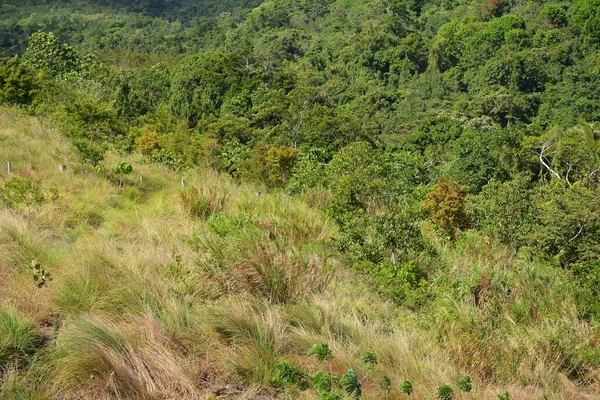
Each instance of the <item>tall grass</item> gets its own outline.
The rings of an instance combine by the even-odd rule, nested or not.
[[[179,201],[182,208],[189,216],[203,220],[207,219],[214,214],[224,210],[228,200],[228,195],[215,186],[206,187],[204,186],[184,189],[179,192]]]
[[[32,355],[43,342],[42,336],[32,323],[22,316],[17,314],[14,310],[6,310],[0,306],[0,370],[12,364],[22,365],[30,355]]]
[[[159,327],[150,317],[130,319],[115,323],[109,315],[97,315],[74,320],[63,331],[58,342],[53,391],[58,396],[76,393],[85,398],[153,398],[167,395],[172,397],[176,394],[182,399],[193,398],[194,392],[193,377],[186,368],[186,364]]]

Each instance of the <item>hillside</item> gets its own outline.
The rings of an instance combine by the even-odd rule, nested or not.
[[[456,385],[465,376],[472,377],[473,391],[454,398],[491,398],[508,390],[512,399],[580,399],[597,396],[594,386],[577,386],[597,375],[595,328],[579,321],[574,297],[578,292],[568,276],[514,254],[475,233],[467,233],[455,247],[433,239],[439,265],[430,278],[430,290],[441,294],[428,308],[415,312],[386,303],[371,293],[330,244],[337,233],[333,222],[302,202],[278,193],[257,195],[255,187],[236,184],[230,178],[210,172],[191,171],[183,175],[185,188],[181,189],[181,176],[163,167],[148,165],[140,158],[126,157],[134,171],[121,177],[110,169],[124,158],[110,153],[99,171],[82,164],[59,133],[23,113],[6,108],[1,111],[2,122],[0,160],[12,160],[13,175],[2,172],[5,187],[15,178],[38,183],[41,194],[55,187],[57,195],[27,209],[16,206],[2,210],[1,262],[0,355],[4,366],[2,396],[7,399],[36,398],[207,398],[229,390],[241,398],[314,398],[314,392],[287,389],[275,380],[278,365],[286,361],[313,372],[330,368],[307,354],[313,345],[327,342],[333,351],[332,372],[341,375],[350,368],[360,374],[365,398],[401,398],[395,389],[387,396],[379,385],[386,375],[395,385],[406,380],[414,385],[415,399],[433,398],[442,384]],[[39,263],[50,278],[39,288],[31,263]],[[362,361],[370,350],[379,360],[373,369]],[[67,160],[64,173],[57,167]]]
[[[217,399],[591,399],[599,397],[600,269],[600,3],[596,0],[553,1],[473,0],[276,0],[261,2],[68,1],[3,2],[0,16],[0,154],[0,398],[13,399]]]

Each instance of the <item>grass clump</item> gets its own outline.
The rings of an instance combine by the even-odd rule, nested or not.
[[[32,323],[24,317],[18,314],[14,310],[10,310],[0,307],[0,368],[5,367],[11,364],[21,364],[27,360],[27,358],[34,354],[39,347],[43,342],[42,336]]]
[[[201,186],[182,189],[178,196],[181,207],[190,217],[202,220],[206,220],[212,215],[224,210],[228,201],[228,195],[214,186],[205,187]]]
[[[194,389],[190,375],[181,362],[179,353],[152,317],[126,318],[116,321],[104,314],[73,319],[64,329],[58,341],[54,364],[55,375],[53,385],[53,391],[58,397],[75,392],[90,398],[152,398],[169,393],[179,393],[182,398],[189,398],[193,395]]]

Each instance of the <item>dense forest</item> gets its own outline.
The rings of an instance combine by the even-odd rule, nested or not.
[[[210,0],[8,1],[0,9],[0,160],[16,165],[0,177],[0,399],[204,398],[429,399],[593,399],[600,393],[600,0],[546,1],[520,0]]]

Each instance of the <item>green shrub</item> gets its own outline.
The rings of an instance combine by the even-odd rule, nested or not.
[[[453,390],[450,386],[446,385],[445,385],[438,387],[437,394],[437,399],[442,400],[452,400],[453,398]]]
[[[459,380],[458,383],[459,388],[464,392],[468,393],[471,392],[472,388],[472,381],[470,377],[468,376]]]
[[[410,396],[413,392],[413,386],[411,382],[407,381],[404,381],[399,384],[398,384],[397,388],[400,392],[405,394],[408,396]]]

